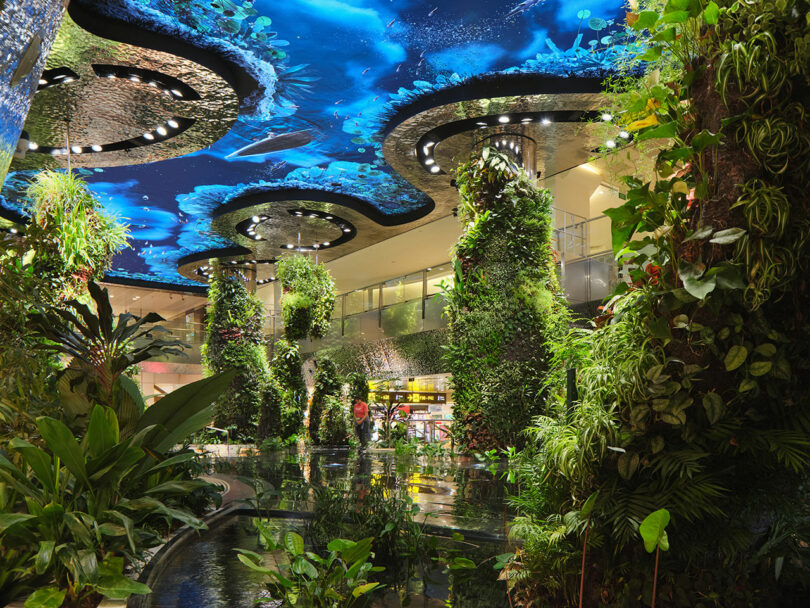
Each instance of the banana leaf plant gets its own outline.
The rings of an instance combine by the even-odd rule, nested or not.
[[[97,311],[76,300],[66,301],[66,308],[53,308],[29,315],[29,323],[36,334],[45,340],[40,348],[50,352],[70,356],[70,361],[59,380],[59,394],[66,417],[74,428],[83,429],[94,404],[99,403],[113,407],[120,421],[122,433],[128,435],[143,412],[142,401],[133,396],[139,393],[134,382],[124,374],[131,367],[154,357],[184,354],[183,348],[189,346],[178,340],[156,336],[169,331],[155,324],[165,320],[159,315],[151,312],[139,318],[125,312],[114,317],[108,291],[90,281],[88,290]]]

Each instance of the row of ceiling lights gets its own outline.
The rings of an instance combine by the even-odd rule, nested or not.
[[[322,219],[330,222],[334,224],[345,234],[349,234],[353,232],[353,227],[347,222],[332,215],[315,211],[305,210],[292,210],[288,211],[294,216],[299,217],[308,217],[314,219]],[[257,241],[265,240],[262,236],[256,233],[257,228],[263,223],[271,219],[269,216],[261,215],[255,215],[250,218],[250,222],[245,229],[245,234],[250,238]],[[290,243],[281,247],[291,250],[296,248],[298,251],[315,250],[325,248],[332,246],[332,241],[326,241],[319,243],[315,243],[310,247],[303,247]]]
[[[149,132],[144,133],[141,137],[144,141],[152,142],[161,141],[174,135],[176,130],[181,126],[178,121],[174,119],[169,119],[166,123]],[[70,152],[74,154],[79,154],[103,152],[105,149],[105,145],[96,144],[88,146],[70,146]],[[68,153],[68,148],[51,148],[48,152],[52,155],[64,155]],[[36,142],[30,141],[28,145],[29,150],[36,151],[41,147]]]
[[[140,83],[144,82],[150,86],[161,89],[162,92],[176,99],[184,99],[184,94],[180,89],[164,85],[156,80],[145,80],[140,74],[133,72],[115,73],[117,72],[108,72],[102,76],[108,79],[117,79],[115,78],[125,79],[136,83]]]
[[[67,84],[78,79],[71,74],[61,73],[50,77],[43,75],[38,82],[38,90],[61,84]]]

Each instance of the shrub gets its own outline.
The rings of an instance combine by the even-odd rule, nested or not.
[[[329,397],[339,397],[343,385],[334,362],[330,358],[322,357],[316,361],[317,369],[314,379],[315,386],[310,408],[309,423],[309,434],[312,442],[316,444],[321,443],[320,428],[322,415]]]
[[[307,256],[297,255],[281,259],[277,264],[276,276],[280,280],[283,292],[281,304],[286,336],[290,340],[298,340],[306,337],[317,338],[325,336],[330,327],[336,298],[334,282],[323,264],[315,262]]]
[[[339,397],[330,395],[324,401],[324,406],[321,418],[320,431],[320,442],[326,445],[335,446],[348,444],[351,431],[349,411],[345,404],[341,401]]]

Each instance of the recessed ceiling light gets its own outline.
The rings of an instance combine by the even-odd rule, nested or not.
[[[552,124],[551,123],[552,121],[548,118],[544,118],[541,120],[541,124],[546,125]]]
[[[15,228],[12,228],[8,231],[12,234],[17,234],[18,232],[19,231]]]
[[[71,146],[71,151],[75,154],[79,154],[82,152],[82,148],[78,146]]]
[[[167,135],[167,130],[162,126],[158,126],[156,130],[159,135],[163,136]]]
[[[334,216],[328,215],[324,217],[326,218],[324,219],[328,220],[332,220]]]
[[[345,227],[342,229],[344,233],[348,233],[351,232],[351,228],[347,227]]]
[[[425,158],[424,164],[430,166],[428,165],[433,165],[435,162],[436,161],[432,158],[427,158],[426,160]]]
[[[520,149],[519,147],[515,147],[515,153],[518,154],[520,153]]]
[[[36,142],[30,141],[28,145],[28,148],[31,150],[37,150],[39,146],[38,145]]]
[[[130,81],[136,82],[140,82],[141,80],[141,78],[137,75],[131,75],[129,78]]]
[[[440,167],[437,165],[435,165],[431,167],[430,170],[432,173],[437,173],[441,171]]]
[[[38,85],[44,85],[48,84],[48,81],[45,79],[39,79]]]
[[[252,216],[251,221],[255,224],[259,222],[260,220],[259,216],[254,216],[256,215]]]
[[[102,146],[97,144],[95,144],[91,146],[91,149],[96,152],[98,152],[102,151]]]
[[[183,97],[183,96],[182,92],[176,89],[171,89],[170,93],[178,97]]]
[[[328,242],[324,242],[323,245],[325,247],[327,247],[332,243]]]
[[[114,73],[107,73],[105,77],[109,79],[113,79],[117,77],[116,76]]]
[[[521,122],[525,123],[532,122],[533,119],[530,117],[526,117],[521,120]]]
[[[169,126],[172,128],[177,128],[179,127],[179,123],[176,121],[172,119],[171,119],[167,121],[168,126]]]
[[[261,240],[261,236],[257,235],[255,235],[253,236],[254,240]]]
[[[503,124],[507,123],[511,120],[510,119],[508,116],[504,115],[498,117],[498,121]]]
[[[156,87],[158,86],[158,83],[155,81],[149,81],[148,84],[149,86]]]
[[[611,121],[613,117],[612,114],[608,113],[603,113],[601,116],[602,120],[606,122],[607,122]]]
[[[310,213],[309,216],[311,218],[316,218],[319,216],[315,213]]]
[[[288,249],[293,249],[294,245],[292,244],[287,244],[286,247]]]
[[[609,148],[614,148],[616,147],[616,143],[615,141],[611,139],[606,141],[606,146]]]
[[[61,82],[65,83],[69,83],[74,81],[75,79],[71,77],[67,77]]]
[[[144,133],[143,136],[143,138],[148,140],[152,140],[154,139],[154,135],[151,133]]]
[[[433,268],[429,267],[425,269],[428,271],[431,271],[432,269]]]

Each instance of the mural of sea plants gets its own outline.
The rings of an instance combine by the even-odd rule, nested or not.
[[[577,330],[555,350],[559,367],[576,367],[579,399],[570,410],[560,406],[535,422],[533,453],[524,457],[520,497],[513,500],[522,514],[511,531],[526,543],[505,569],[511,595],[518,604],[529,600],[553,605],[670,606],[799,606],[807,602],[808,468],[810,461],[810,327],[807,316],[810,293],[806,277],[810,261],[810,129],[810,4],[805,0],[778,0],[774,2],[671,0],[629,11],[626,28],[649,48],[629,69],[643,72],[643,77],[614,79],[605,111],[613,116],[612,129],[629,131],[639,148],[656,143],[654,176],[626,176],[626,203],[606,212],[612,219],[615,252],[630,273],[631,282],[620,286],[591,331]],[[669,525],[653,564],[639,541],[639,524],[665,509]]]

